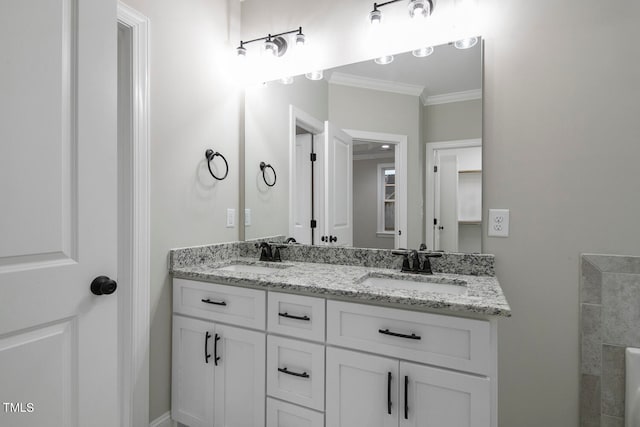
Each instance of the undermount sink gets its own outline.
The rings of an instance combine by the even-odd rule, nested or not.
[[[467,293],[466,282],[462,280],[433,277],[418,276],[414,278],[407,277],[406,279],[388,276],[373,276],[369,275],[359,282],[361,284],[381,289],[398,289],[424,291],[428,292],[454,294],[458,295]]]
[[[252,264],[232,264],[222,267],[216,269],[222,271],[227,271],[243,273],[266,274],[271,274],[280,272],[282,269],[288,266],[280,266],[276,267],[272,266],[267,266]]]

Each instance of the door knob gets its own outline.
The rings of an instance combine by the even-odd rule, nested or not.
[[[90,288],[92,293],[96,295],[108,295],[114,293],[117,287],[117,283],[113,280],[106,276],[97,276],[92,282]]]
[[[329,236],[329,242],[337,242],[337,237],[335,236]]]

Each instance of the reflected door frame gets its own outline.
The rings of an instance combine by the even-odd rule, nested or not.
[[[425,202],[426,211],[425,218],[426,241],[429,250],[439,250],[435,246],[435,229],[434,220],[435,216],[436,176],[434,170],[436,163],[435,153],[437,150],[465,148],[472,147],[482,147],[482,139],[478,138],[476,139],[456,140],[448,141],[432,142],[426,143],[426,147]]]
[[[396,232],[394,236],[394,248],[407,248],[407,236],[408,218],[407,205],[408,199],[407,192],[408,170],[407,172],[408,162],[408,139],[407,135],[393,134],[350,129],[343,130],[355,140],[394,145],[394,161],[396,169],[396,212],[395,210],[397,230],[401,233]]]

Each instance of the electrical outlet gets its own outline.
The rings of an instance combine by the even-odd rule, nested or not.
[[[247,208],[244,211],[244,225],[246,226],[250,226],[251,224],[251,209]]]
[[[490,209],[489,211],[488,232],[488,236],[497,237],[509,237],[509,209]]]
[[[235,227],[235,209],[231,208],[227,209],[227,220],[226,227],[231,228]]]

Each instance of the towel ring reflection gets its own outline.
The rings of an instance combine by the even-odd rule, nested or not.
[[[219,152],[215,152],[211,149],[207,149],[205,153],[205,156],[208,162],[208,168],[211,175],[217,180],[224,180],[227,176],[229,171],[229,167],[226,158]],[[221,157],[224,162],[226,171],[225,170],[224,176],[220,177],[216,176],[213,172],[211,168],[211,161],[217,156]]]
[[[264,163],[266,162],[261,162],[260,165],[260,169],[262,172],[263,179],[265,183],[267,186],[272,187],[276,184],[277,178],[276,172],[274,168],[269,164]],[[267,168],[272,170],[274,177],[273,183],[269,183],[266,178],[265,171]]]

